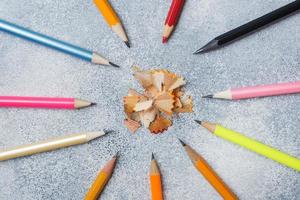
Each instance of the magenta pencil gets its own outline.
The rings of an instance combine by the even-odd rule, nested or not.
[[[291,94],[296,93],[300,93],[300,81],[296,81],[294,82],[282,83],[278,83],[266,85],[262,85],[243,87],[239,88],[229,89],[225,91],[219,92],[211,95],[203,96],[203,98],[213,98],[224,99],[235,100],[252,98],[263,97],[281,95]]]
[[[77,109],[87,107],[95,104],[88,101],[78,99],[74,98],[67,98],[47,97],[35,97],[15,96],[0,96],[0,107],[8,107],[29,108],[38,108],[59,109]]]

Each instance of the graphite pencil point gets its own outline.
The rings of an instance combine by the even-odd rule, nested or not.
[[[178,138],[178,139],[182,145],[182,146],[186,146],[186,145],[182,140]]]
[[[93,102],[89,105],[92,106],[96,106],[98,104],[94,102]]]
[[[124,41],[124,42],[129,49],[131,47],[129,41]]]
[[[215,49],[219,46],[218,42],[219,41],[214,39],[212,40],[202,47],[193,53],[193,54],[204,53],[213,49]]]
[[[115,155],[114,154],[113,158],[117,158],[119,155],[119,151],[117,151]]]
[[[111,62],[109,62],[110,65],[117,68],[119,68],[121,67]]]
[[[201,125],[202,122],[199,120],[193,120],[196,122]]]
[[[213,98],[213,95],[205,95],[207,96],[202,96],[202,98]]]

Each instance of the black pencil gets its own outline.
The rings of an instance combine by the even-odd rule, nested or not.
[[[193,53],[195,54],[199,53],[203,53],[220,47],[240,37],[260,28],[272,22],[288,15],[300,9],[300,0],[297,0],[280,8],[260,17],[245,24],[227,32],[219,36],[218,36],[202,47],[195,52]]]

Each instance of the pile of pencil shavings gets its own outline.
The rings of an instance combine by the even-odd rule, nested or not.
[[[128,95],[124,97],[124,110],[127,116],[127,118],[123,121],[128,128],[133,134],[142,125],[150,130],[150,132],[156,134],[161,133],[168,129],[168,127],[172,125],[172,118],[174,114],[178,115],[180,113],[188,113],[192,112],[193,106],[192,98],[184,93],[182,88],[186,83],[183,78],[167,70],[142,70],[135,68],[134,76],[139,82],[144,89],[144,93],[140,93],[133,89],[129,89]]]

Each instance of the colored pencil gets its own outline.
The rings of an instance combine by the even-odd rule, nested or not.
[[[28,40],[57,50],[79,58],[96,64],[106,65],[110,65],[115,67],[119,67],[119,66],[109,61],[105,58],[101,56],[97,53],[68,43],[42,34],[17,25],[6,21],[2,19],[0,19],[0,30],[11,34]]]
[[[82,100],[74,98],[67,98],[47,97],[35,97],[15,96],[0,96],[0,107],[8,107],[29,108],[39,108],[60,109],[78,109],[94,105],[97,103],[93,103],[85,100]]]
[[[108,1],[109,0],[94,0],[94,2],[99,11],[101,12],[104,18],[113,31],[122,39],[128,48],[130,48],[130,44],[129,43],[128,38],[124,29],[119,18],[112,7]]]
[[[1,151],[0,152],[0,161],[2,161],[16,158],[35,154],[54,150],[67,147],[86,143],[101,136],[105,135],[105,131],[99,131],[97,132],[90,132],[78,134],[74,134],[66,136],[59,137],[35,143],[16,147],[5,149]]]
[[[152,152],[152,156],[150,168],[150,184],[151,188],[152,200],[163,200],[163,194],[162,185],[161,174],[157,163],[154,157],[153,153]]]
[[[185,0],[172,0],[172,2],[170,8],[168,12],[167,18],[166,18],[164,27],[163,32],[163,37],[162,42],[165,43],[169,40],[168,39],[172,33],[178,21],[184,5],[185,4]]]
[[[286,166],[294,169],[298,171],[300,171],[300,159],[297,158],[289,155],[278,150],[270,146],[264,144],[260,142],[245,136],[239,133],[232,130],[226,128],[220,125],[208,122],[203,122],[196,120],[194,120],[212,133],[220,137],[233,143],[241,146],[273,160],[278,162]]]
[[[289,15],[294,12],[300,9],[300,1],[296,0],[282,7],[271,12],[256,19],[236,28],[218,36],[199,49],[193,54],[202,53],[218,48],[219,48],[237,39],[263,27],[279,19]]]
[[[215,98],[233,100],[245,99],[252,98],[263,97],[279,95],[283,95],[296,93],[300,93],[300,81],[296,81],[296,82],[283,83],[279,83],[264,85],[251,86],[238,88],[230,89],[210,95],[203,96],[203,98]]]
[[[111,160],[107,162],[107,163],[101,170],[90,188],[85,197],[85,200],[97,200],[100,196],[105,186],[111,177],[116,163],[117,157],[117,153]]]
[[[231,190],[226,184],[217,174],[206,161],[204,158],[188,145],[183,142],[184,141],[179,140],[185,149],[194,166],[205,178],[214,188],[225,200],[237,200],[238,198]]]

